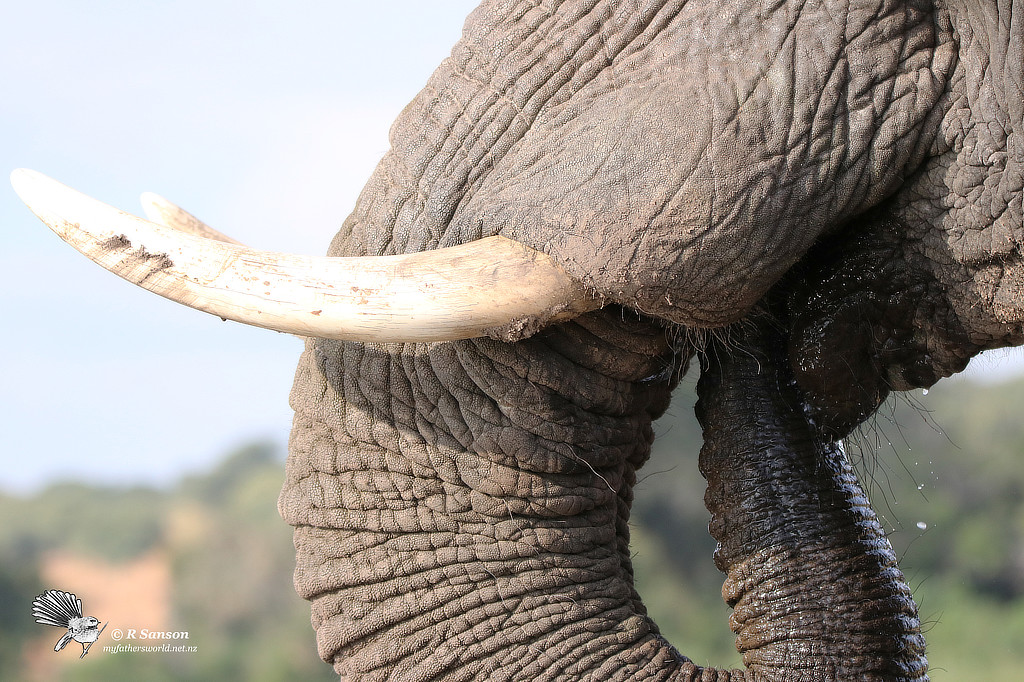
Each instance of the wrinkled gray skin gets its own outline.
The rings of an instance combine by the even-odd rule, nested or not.
[[[1021,264],[1024,106],[1023,0],[752,2],[680,0],[485,1],[467,20],[463,39],[393,126],[391,148],[331,247],[332,255],[390,254],[423,250],[501,234],[543,251],[614,305],[524,339],[485,339],[438,344],[369,345],[311,339],[302,358],[292,396],[295,418],[280,511],[295,528],[298,591],[311,601],[320,652],[345,679],[924,679],[916,614],[883,540],[870,529],[873,518],[833,443],[868,416],[890,391],[926,386],[961,369],[981,349],[1024,343],[1024,268]],[[696,345],[703,367],[704,469],[726,583],[746,672],[699,670],[661,639],[632,587],[627,522],[636,470],[648,456],[652,426]],[[868,572],[847,584],[827,573],[848,559]],[[702,331],[737,324],[711,344]],[[802,507],[793,523],[778,515]],[[805,487],[789,495],[787,480]]]

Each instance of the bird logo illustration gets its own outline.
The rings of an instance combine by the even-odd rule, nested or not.
[[[101,629],[97,629],[101,621],[92,616],[83,616],[82,602],[75,594],[56,590],[48,590],[34,598],[32,613],[37,623],[66,628],[67,632],[59,639],[54,648],[55,652],[62,650],[72,639],[82,644],[83,649],[80,659],[88,653],[90,647],[99,637],[106,625]]]

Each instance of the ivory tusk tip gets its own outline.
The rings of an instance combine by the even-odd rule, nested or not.
[[[151,204],[158,205],[165,205],[169,203],[164,197],[152,192],[146,191],[141,193],[140,198],[140,202],[144,207]]]
[[[146,191],[140,194],[140,203],[146,216],[150,221],[163,224],[162,217],[169,211],[181,210],[178,207],[163,197],[153,192]]]
[[[139,198],[144,211],[148,212],[154,209],[165,212],[170,211],[175,212],[184,210],[164,197],[154,192],[146,191],[141,193]]]
[[[223,242],[230,243],[242,246],[241,242],[219,232],[167,199],[155,193],[146,191],[139,196],[145,216],[152,222],[177,230]]]
[[[13,188],[20,198],[28,205],[28,201],[27,196],[33,194],[33,187],[37,188],[41,179],[47,179],[41,173],[25,168],[19,168],[12,171],[10,175],[10,180]]]
[[[13,188],[18,196],[28,208],[45,222],[48,213],[45,208],[61,201],[57,197],[65,196],[73,190],[40,172],[25,168],[19,168],[11,172],[10,179]]]
[[[34,174],[36,172],[26,168],[18,168],[11,171],[10,177],[12,184],[17,183],[20,178]]]

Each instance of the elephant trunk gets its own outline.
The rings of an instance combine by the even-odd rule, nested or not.
[[[376,346],[317,340],[307,346],[291,400],[296,414],[280,511],[295,528],[297,591],[312,602],[321,655],[346,679],[375,680],[571,679],[708,681],[830,679],[923,679],[924,661],[914,605],[889,548],[837,448],[825,445],[804,419],[778,356],[780,346],[749,338],[760,358],[718,347],[707,354],[700,408],[709,440],[702,456],[722,566],[729,574],[725,591],[749,670],[707,670],[686,659],[660,635],[632,585],[628,517],[638,468],[647,457],[653,436],[650,422],[664,411],[687,351],[658,322],[609,308],[551,328],[515,345],[484,339],[432,345]]]
[[[378,346],[310,340],[291,396],[296,415],[280,509],[295,528],[297,591],[310,600],[321,654],[345,679],[382,680],[727,680],[746,679],[743,672],[705,670],[682,657],[657,631],[633,586],[629,541],[629,511],[638,467],[646,460],[653,437],[650,422],[664,411],[685,357],[661,325],[621,310],[604,309],[512,345],[485,339],[432,345]]]
[[[821,437],[790,374],[784,339],[765,320],[745,329],[730,345],[715,342],[704,355],[697,413],[705,432],[699,467],[709,482],[704,502],[712,513],[710,532],[719,541],[715,562],[727,575],[722,595],[734,611],[730,622],[745,662],[755,679],[782,680],[824,679],[927,680],[923,640],[915,604],[884,533],[839,443]]]

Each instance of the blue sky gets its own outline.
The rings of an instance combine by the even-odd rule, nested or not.
[[[5,176],[16,167],[31,167],[124,210],[138,212],[138,194],[149,189],[163,195],[227,234],[255,247],[321,254],[377,161],[386,150],[389,124],[451,49],[475,0],[355,2],[63,2],[38,0],[6,4],[0,30],[0,232],[0,311],[7,332],[0,337],[0,490],[28,492],[54,480],[169,483],[185,472],[203,470],[230,448],[253,438],[270,437],[284,444],[290,424],[287,396],[301,343],[294,338],[229,323],[178,306],[121,281],[74,252],[36,220],[15,196]],[[1013,360],[988,360],[986,377],[1015,372]]]
[[[256,247],[322,254],[386,146],[389,124],[449,52],[474,1],[306,2],[36,2],[5,4],[0,35],[0,260],[0,311],[7,332],[0,337],[0,490],[28,491],[56,479],[160,483],[206,467],[229,448],[254,437],[286,439],[291,417],[287,397],[301,342],[291,337],[244,327],[183,308],[123,282],[74,252],[36,220],[13,193],[6,176],[16,167],[31,167],[115,206],[138,213],[138,194],[147,190],[162,194],[233,237]]]

